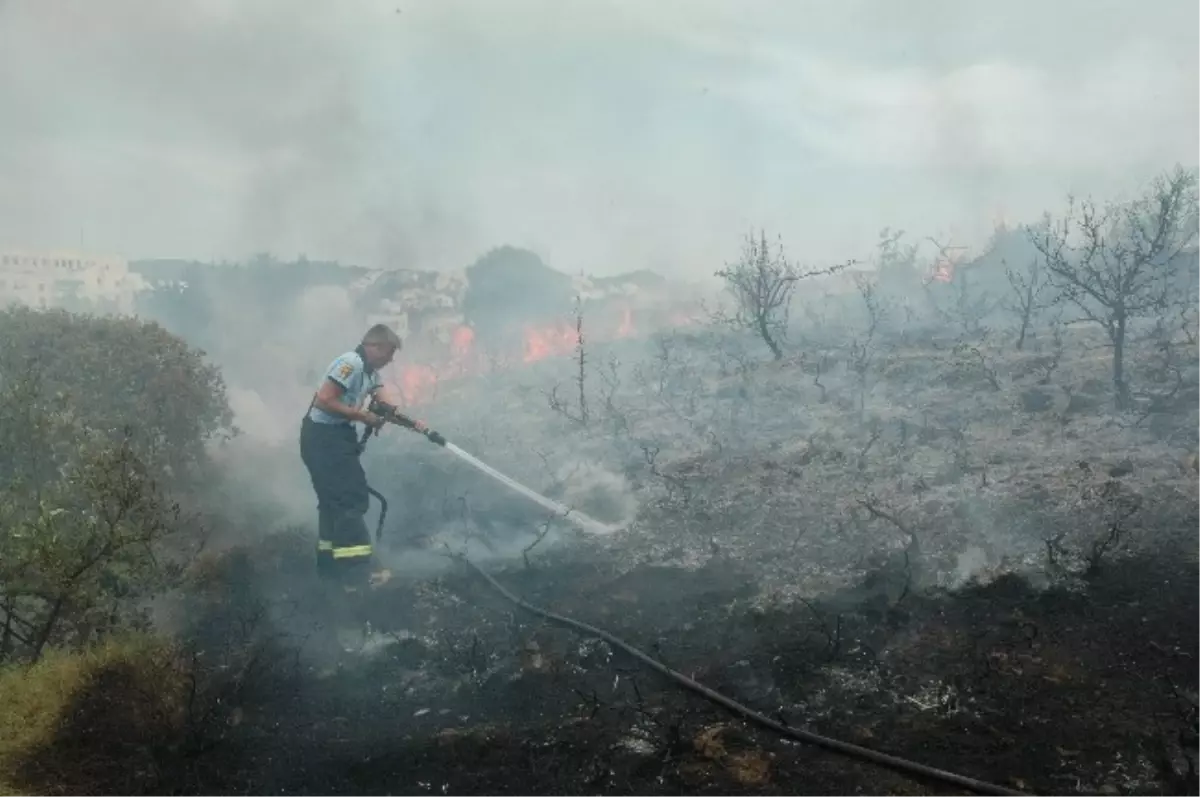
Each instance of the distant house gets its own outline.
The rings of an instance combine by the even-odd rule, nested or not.
[[[65,306],[72,309],[87,309],[130,314],[134,308],[136,294],[147,286],[145,281],[130,269],[127,261],[122,257],[74,251],[0,251],[0,305],[15,303],[37,308]]]

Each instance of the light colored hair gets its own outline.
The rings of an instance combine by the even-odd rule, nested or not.
[[[389,345],[398,350],[402,347],[402,342],[400,338],[391,328],[384,324],[376,324],[367,331],[362,340],[363,345]]]

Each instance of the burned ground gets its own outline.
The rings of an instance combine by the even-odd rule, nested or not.
[[[365,463],[372,482],[392,503],[382,548],[395,577],[357,600],[321,591],[311,576],[311,529],[300,529],[212,556],[180,599],[175,624],[197,678],[180,737],[141,745],[139,777],[92,782],[95,789],[187,793],[954,793],[962,791],[780,738],[690,694],[608,645],[533,616],[508,602],[460,559],[466,555],[534,605],[599,626],[676,670],[782,723],[1014,789],[1040,793],[1196,793],[1197,579],[1194,368],[1187,376],[1187,402],[1133,416],[1108,412],[1103,362],[1083,339],[1046,382],[1044,349],[1018,354],[980,343],[979,357],[932,344],[889,344],[865,386],[831,349],[800,359],[757,365],[739,347],[705,333],[595,354],[626,359],[621,388],[595,398],[587,425],[547,407],[548,385],[570,383],[568,363],[446,388],[426,420],[469,451],[540,491],[569,500],[602,483],[613,502],[638,507],[626,529],[607,537],[576,534],[418,437],[390,435],[373,442]],[[28,783],[46,787],[47,761],[111,756],[82,733],[119,672],[78,698],[79,709],[29,771]]]
[[[308,560],[299,541],[237,580],[273,595],[271,619],[298,650],[277,687],[243,690],[219,746],[199,757],[184,790],[355,793],[854,793],[938,793],[948,788],[781,739],[681,690],[604,643],[545,622],[512,605],[454,557],[480,562],[527,601],[605,629],[688,676],[782,722],[1011,788],[1046,793],[1195,793],[1197,607],[1196,509],[1193,406],[1131,419],[1106,413],[1102,356],[1070,358],[1048,384],[1042,350],[1017,355],[981,345],[975,356],[938,345],[889,347],[869,387],[828,363],[815,375],[811,357],[764,366],[737,365],[744,349],[713,350],[713,338],[678,336],[651,346],[651,370],[627,369],[625,391],[613,391],[587,425],[551,412],[543,402],[555,372],[524,374],[543,383],[493,385],[482,407],[472,390],[444,395],[430,420],[470,450],[539,490],[565,496],[580,470],[634,496],[640,509],[627,529],[611,537],[585,537],[545,520],[520,499],[415,437],[380,441],[367,461],[372,480],[394,503],[386,531],[396,578],[350,607],[301,589]],[[345,632],[366,620],[372,635],[347,641]],[[279,593],[293,596],[281,621]]]
[[[437,451],[399,442],[378,447],[372,481],[397,499],[390,531],[397,577],[340,616],[369,621],[373,636],[354,654],[310,636],[291,691],[244,713],[226,736],[242,763],[223,772],[230,789],[295,793],[754,793],[938,793],[938,788],[770,736],[674,687],[616,650],[523,613],[452,557],[466,555],[488,568],[525,600],[608,630],[690,677],[782,722],[1009,787],[1039,793],[1193,793],[1200,630],[1193,621],[1200,569],[1187,407],[1168,418],[1112,419],[1103,410],[1103,359],[1081,357],[1061,365],[1070,400],[1032,401],[1052,392],[1037,370],[1045,352],[1014,355],[984,347],[980,356],[1005,371],[999,390],[971,359],[939,347],[890,348],[872,388],[856,396],[849,373],[825,366],[816,386],[810,359],[754,368],[737,367],[738,354],[703,352],[709,341],[680,341],[659,349],[652,378],[636,372],[587,426],[545,411],[545,391],[518,385],[489,392],[486,411],[450,394],[434,410],[433,426],[459,430],[463,446],[540,490],[560,492],[578,462],[598,463],[638,499],[637,521],[617,537],[585,538],[561,529],[541,539],[538,514]]]
[[[1196,567],[1185,557],[1136,557],[1097,572],[1073,587],[1035,588],[1015,574],[949,591],[913,592],[900,601],[880,601],[878,585],[903,576],[872,570],[861,585],[788,606],[758,606],[753,566],[715,555],[697,569],[643,564],[627,571],[619,558],[593,554],[585,565],[573,556],[546,555],[534,568],[513,567],[497,576],[531,602],[605,628],[685,674],[785,723],[1014,788],[1042,793],[1195,793],[1195,783],[1173,776],[1180,751],[1194,747],[1194,721],[1183,693],[1196,687]],[[281,665],[287,688],[245,694],[220,732],[221,742],[191,762],[189,784],[159,781],[159,789],[277,793],[956,793],[953,789],[782,740],[680,690],[620,652],[520,612],[465,567],[452,567],[436,580],[388,584],[360,607],[379,634],[372,649],[315,667],[310,656]],[[325,643],[320,634],[308,639],[309,652]]]

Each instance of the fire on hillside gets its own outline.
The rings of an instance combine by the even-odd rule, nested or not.
[[[523,325],[520,336],[520,351],[498,352],[489,350],[478,341],[475,329],[465,323],[455,327],[449,336],[448,344],[419,346],[416,352],[406,352],[391,369],[389,391],[394,398],[411,407],[429,403],[436,397],[439,384],[443,381],[528,365],[551,358],[569,356],[575,352],[579,343],[579,333],[575,319],[562,318],[548,323]],[[584,341],[601,343],[634,338],[659,328],[691,326],[699,322],[702,316],[696,308],[674,308],[666,312],[641,310],[625,305],[598,318],[593,314],[586,314],[583,323]]]

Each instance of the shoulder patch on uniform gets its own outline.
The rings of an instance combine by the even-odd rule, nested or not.
[[[337,372],[340,378],[344,379],[350,376],[355,368],[352,363],[342,363],[339,367]]]

